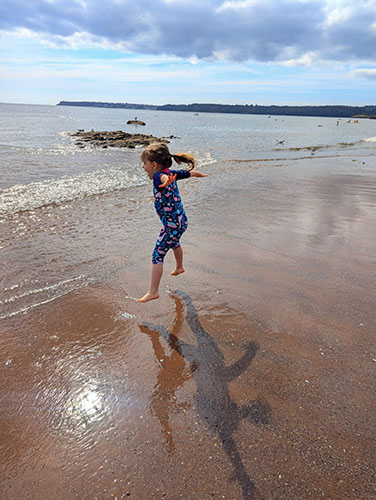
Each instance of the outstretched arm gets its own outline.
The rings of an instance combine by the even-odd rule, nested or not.
[[[182,354],[181,349],[188,350],[193,347],[189,344],[181,340],[173,334],[171,334],[162,326],[151,324],[153,323],[145,322],[139,325],[140,330],[144,333],[147,333],[149,336],[155,332],[159,333],[162,337],[167,342],[169,346],[180,354]],[[189,356],[187,359],[189,360]]]
[[[207,174],[203,174],[198,171],[192,170],[190,172],[190,177],[206,177],[209,175]]]
[[[225,377],[228,382],[238,377],[243,372],[246,370],[259,349],[259,345],[255,342],[249,342],[246,346],[246,351],[242,357],[232,365],[226,368],[225,373]]]
[[[176,180],[178,180],[182,178],[193,177],[207,177],[208,175],[209,174],[204,174],[198,171],[191,171],[182,170],[178,171],[174,171],[176,172],[174,173],[171,172],[168,176],[167,174],[162,174],[160,178],[161,184],[159,184],[158,188],[163,188],[167,187],[171,184]]]

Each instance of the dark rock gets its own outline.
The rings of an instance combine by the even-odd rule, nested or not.
[[[151,135],[139,134],[132,134],[121,131],[105,131],[101,132],[93,130],[89,132],[79,131],[70,134],[71,136],[79,139],[75,144],[81,147],[85,147],[85,145],[89,145],[102,148],[114,147],[121,148],[125,147],[128,148],[134,148],[137,146],[146,146],[155,142],[162,142],[167,143],[169,142],[167,138],[159,138]]]
[[[146,124],[146,123],[140,120],[134,119],[136,120],[129,120],[128,119],[127,124],[132,124],[145,126]]]

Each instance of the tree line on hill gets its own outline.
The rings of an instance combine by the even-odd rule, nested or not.
[[[308,116],[346,118],[371,118],[376,119],[376,105],[358,106],[334,105],[310,106],[297,106],[271,105],[267,106],[250,104],[240,105],[200,103],[182,104],[151,105],[145,104],[119,103],[98,102],[86,101],[60,101],[57,105],[64,106],[76,106],[127,109],[138,110],[179,111],[198,113],[225,113],[246,114],[269,115],[300,116]]]

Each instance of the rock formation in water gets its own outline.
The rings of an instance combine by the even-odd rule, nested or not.
[[[76,144],[82,148],[88,145],[104,148],[113,147],[119,147],[134,148],[137,146],[146,146],[155,142],[161,142],[168,143],[167,138],[159,138],[151,135],[139,134],[132,134],[121,131],[93,131],[86,132],[82,129],[70,134],[73,137],[77,138]]]
[[[137,119],[136,117],[134,120],[128,120],[127,123],[128,124],[140,125],[145,126],[146,124],[146,123],[142,121]]]

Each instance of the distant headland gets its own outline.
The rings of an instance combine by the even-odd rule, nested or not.
[[[200,103],[182,104],[151,105],[145,104],[119,103],[80,101],[61,101],[56,105],[61,106],[73,106],[90,107],[111,108],[137,110],[180,111],[196,113],[226,113],[245,114],[268,115],[333,117],[338,118],[367,118],[376,119],[376,105],[358,106],[334,105],[310,106],[295,106],[273,105],[267,106],[250,104],[240,105]]]

